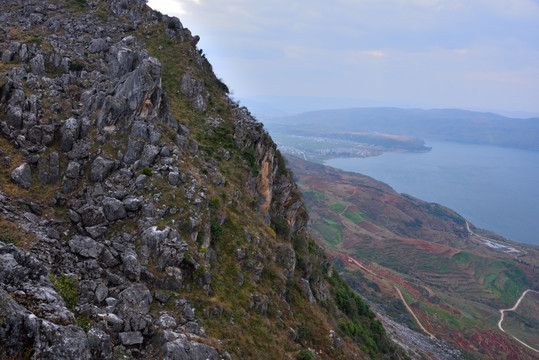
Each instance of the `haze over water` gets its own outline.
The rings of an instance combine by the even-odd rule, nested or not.
[[[489,146],[436,141],[427,141],[427,146],[432,147],[432,151],[425,153],[386,153],[380,157],[360,158],[339,158],[326,161],[326,165],[349,171],[365,174],[386,183],[399,192],[406,193],[426,201],[438,203],[454,210],[478,227],[493,231],[514,241],[539,245],[539,152]]]

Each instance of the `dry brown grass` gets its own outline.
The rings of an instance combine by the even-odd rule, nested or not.
[[[18,224],[8,221],[3,218],[0,218],[0,241],[5,242],[3,243],[13,244],[26,250],[31,250],[35,243],[36,243],[37,239],[34,235],[27,233],[23,230],[22,230]]]

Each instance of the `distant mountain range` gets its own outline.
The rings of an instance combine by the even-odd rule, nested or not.
[[[322,110],[272,118],[265,121],[266,126],[272,134],[284,133],[306,136],[318,136],[333,137],[337,134],[343,134],[345,128],[347,136],[353,133],[381,133],[423,139],[434,139],[484,145],[494,145],[539,151],[539,118],[520,119],[506,117],[492,113],[452,109],[438,109],[432,110],[392,108],[353,108],[334,110]]]

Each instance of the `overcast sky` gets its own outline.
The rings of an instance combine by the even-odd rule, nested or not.
[[[539,114],[539,0],[269,0],[148,0],[149,5],[165,14],[174,15],[196,35],[202,36],[199,44],[212,64],[217,75],[223,79],[233,91],[235,97],[252,97],[264,95],[308,96],[358,99],[373,105],[433,108],[448,107],[491,110],[521,111]]]

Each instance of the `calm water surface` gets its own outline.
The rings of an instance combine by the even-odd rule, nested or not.
[[[325,164],[340,169],[364,174],[386,183],[399,192],[406,193],[426,201],[439,203],[454,210],[478,227],[491,230],[512,240],[539,245],[539,152],[489,146],[461,144],[449,142],[427,141],[427,146],[432,147],[432,151],[425,153],[387,153],[379,157],[361,158],[341,158],[328,160]]]

